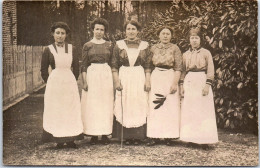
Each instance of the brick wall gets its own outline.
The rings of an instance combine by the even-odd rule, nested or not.
[[[14,60],[12,52],[12,47],[13,45],[17,45],[17,17],[16,2],[14,1],[4,1],[3,3],[3,7],[2,22],[3,20],[2,26],[3,54],[3,71],[4,77],[5,77],[13,73],[13,66]]]

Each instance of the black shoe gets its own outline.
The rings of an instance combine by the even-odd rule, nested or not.
[[[139,145],[140,144],[140,140],[138,139],[134,139],[134,141],[133,139],[134,145]]]
[[[130,139],[126,139],[125,144],[126,145],[131,145],[132,144],[132,140]]]
[[[202,144],[201,147],[203,150],[210,150],[211,149],[209,145],[207,144]]]
[[[156,142],[154,138],[149,138],[147,143],[145,144],[148,146],[153,146],[157,143]]]
[[[101,140],[104,145],[108,145],[110,142],[109,138],[105,135],[102,135],[102,136]]]
[[[68,142],[67,145],[68,148],[71,148],[78,149],[77,145],[73,142]]]
[[[172,139],[168,138],[165,139],[165,143],[167,146],[171,146],[172,144]]]
[[[93,145],[97,144],[98,138],[98,136],[92,136],[90,142],[91,145]]]
[[[61,149],[65,147],[64,144],[65,143],[57,143],[56,147],[57,149]]]

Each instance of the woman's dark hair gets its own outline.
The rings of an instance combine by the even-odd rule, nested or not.
[[[105,30],[105,32],[107,32],[109,27],[109,25],[107,21],[108,20],[106,20],[102,18],[97,18],[93,20],[90,25],[91,29],[94,30],[96,24],[99,24],[104,26]]]
[[[124,29],[125,31],[128,24],[129,24],[133,25],[138,29],[136,30],[141,31],[142,28],[140,23],[134,20],[129,20],[131,21],[127,21],[124,25]]]
[[[188,38],[193,35],[196,36],[196,35],[199,36],[202,40],[202,34],[200,29],[198,28],[191,28],[188,34]]]
[[[163,26],[159,28],[156,33],[158,37],[160,33],[163,29],[167,29],[171,32],[171,36],[173,36],[174,31],[173,30],[171,27],[167,26]]]
[[[59,28],[63,28],[66,32],[66,34],[69,34],[70,33],[70,29],[68,25],[66,24],[68,23],[62,22],[55,22],[51,27],[51,32],[54,33],[55,31],[55,29]]]
[[[200,46],[204,46],[205,45],[204,42],[203,35],[201,29],[197,27],[194,27],[190,29],[187,36],[188,42],[190,38],[190,36],[199,36],[200,38]]]

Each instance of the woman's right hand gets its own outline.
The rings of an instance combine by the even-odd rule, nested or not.
[[[117,88],[115,89],[119,91],[123,90],[123,87],[120,82],[117,82],[115,88]]]
[[[87,82],[83,82],[83,89],[86,91],[88,91],[88,86]]]
[[[180,97],[183,98],[184,98],[184,89],[182,84],[180,87],[180,91],[179,94],[180,92]]]

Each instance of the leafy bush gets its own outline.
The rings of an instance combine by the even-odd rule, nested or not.
[[[165,25],[171,26],[175,31],[173,42],[177,43],[180,48],[183,52],[187,50],[189,46],[189,42],[187,38],[187,33],[191,27],[200,27],[203,33],[204,47],[210,50],[213,56],[215,67],[215,78],[213,86],[218,127],[236,129],[251,130],[257,132],[258,120],[258,103],[257,96],[258,96],[257,81],[257,1],[240,1],[236,0],[230,1],[186,1],[174,0],[170,4],[168,9],[163,13],[158,13],[154,20],[145,27],[143,37],[152,43],[158,42],[156,31],[160,26]]]

